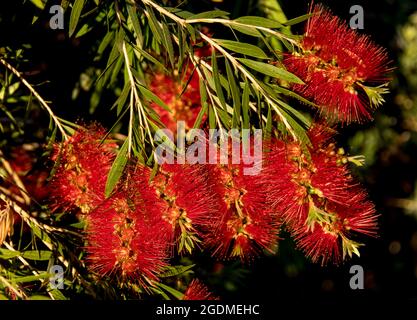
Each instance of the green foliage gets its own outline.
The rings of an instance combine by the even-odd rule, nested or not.
[[[258,11],[263,12],[263,16],[255,16],[249,11],[234,20],[228,12],[217,10],[198,12],[198,4],[193,12],[183,10],[180,1],[176,7],[165,7],[166,1],[137,0],[95,1],[76,0],[71,2],[63,1],[66,16],[65,37],[74,43],[87,45],[85,64],[80,63],[79,79],[72,91],[73,105],[60,106],[41,94],[48,86],[47,79],[41,74],[41,84],[26,71],[33,49],[30,43],[21,43],[0,47],[0,117],[7,120],[0,122],[0,148],[11,149],[19,140],[27,139],[26,126],[32,116],[44,120],[41,114],[49,117],[49,125],[36,130],[37,144],[47,141],[50,148],[56,140],[67,140],[79,124],[74,123],[78,115],[69,120],[60,115],[69,114],[72,108],[81,107],[85,115],[94,117],[98,115],[105,119],[111,119],[111,130],[124,140],[107,178],[106,197],[111,194],[121,177],[128,160],[134,158],[150,166],[154,165],[155,132],[164,126],[150,104],[155,103],[170,112],[169,108],[149,87],[149,76],[154,73],[165,73],[186,83],[188,65],[199,78],[202,108],[193,127],[200,127],[206,118],[210,128],[262,128],[265,135],[288,136],[308,144],[308,139],[305,133],[309,125],[309,119],[293,106],[289,97],[311,104],[288,88],[288,83],[303,83],[300,79],[286,70],[280,63],[285,48],[297,47],[297,37],[291,34],[289,26],[307,19],[307,15],[287,21],[284,16],[271,10],[271,3],[276,10],[280,6],[276,0],[260,1]],[[138,288],[122,286],[112,288],[96,274],[88,272],[84,263],[82,231],[85,226],[74,217],[52,213],[50,209],[35,202],[23,203],[0,191],[1,200],[11,204],[21,220],[21,230],[29,229],[30,233],[16,232],[0,250],[0,298],[41,299],[66,299],[76,295],[98,298],[135,298],[142,293]],[[49,9],[46,1],[32,0],[24,3],[25,9],[33,13],[29,20],[33,27],[42,30],[43,26],[39,19],[43,14],[48,15]],[[48,268],[55,263],[65,267],[65,290],[50,289]],[[152,286],[153,293],[166,298],[183,298],[178,286],[160,282]],[[168,267],[160,276],[163,280],[188,274],[194,265]],[[191,238],[181,238],[180,247],[189,252],[197,240]],[[201,48],[211,50],[211,55],[201,56],[196,51]],[[0,166],[1,176],[10,178],[13,174]],[[217,30],[214,37],[206,28]],[[28,130],[31,140],[36,136]]]

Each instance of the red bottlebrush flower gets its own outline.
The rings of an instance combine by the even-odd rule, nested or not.
[[[128,189],[122,193],[113,195],[90,213],[87,217],[88,221],[87,237],[88,243],[87,252],[91,269],[103,275],[109,275],[113,273],[124,279],[136,280],[143,286],[152,285],[152,281],[157,280],[158,273],[165,267],[168,256],[168,250],[170,243],[166,232],[165,223],[162,219],[160,214],[155,214],[155,207],[159,202],[151,203],[145,197],[153,192],[142,194],[133,189],[130,193]]]
[[[171,75],[167,75],[159,73],[155,74],[151,80],[150,87],[151,91],[155,93],[170,109],[170,112],[155,103],[152,103],[152,107],[158,114],[162,123],[174,133],[177,131],[177,121],[184,121],[187,129],[192,128],[196,120],[201,109],[201,103],[199,79],[198,72],[194,69],[194,65],[188,60],[188,67],[183,75],[179,75],[179,79],[182,77],[183,81],[177,80]],[[205,47],[195,48],[194,51],[195,55],[201,58],[211,55],[211,46],[203,46]],[[186,61],[183,65],[187,65]],[[205,118],[203,117],[203,123]]]
[[[152,183],[160,197],[165,202],[165,209],[163,213],[163,219],[167,222],[178,245],[179,253],[184,249],[189,252],[200,242],[203,234],[214,227],[212,226],[217,224],[217,215],[219,211],[219,201],[216,197],[216,194],[211,191],[212,187],[210,183],[208,174],[203,165],[192,165],[164,164],[155,178]]]
[[[189,285],[185,292],[183,297],[182,300],[219,300],[219,298],[213,295],[204,284],[201,283],[198,279],[194,279]]]
[[[309,150],[311,158],[306,157],[297,143],[288,143],[287,146],[281,141],[276,142],[268,156],[268,167],[266,171],[270,179],[269,194],[271,205],[296,239],[298,246],[315,262],[326,264],[331,261],[337,264],[344,259],[346,255],[359,254],[358,247],[363,245],[351,239],[360,234],[371,236],[376,236],[377,224],[377,216],[373,205],[367,198],[366,192],[354,181],[347,167],[348,160],[343,154],[341,149],[337,150],[332,138],[332,131],[317,125],[310,130],[309,135],[313,146]]]
[[[298,247],[305,252],[305,253],[313,262],[318,263],[325,265],[332,261],[334,264],[338,264],[341,262],[341,258],[340,245],[337,233],[332,231],[326,230],[320,226],[316,226],[311,232],[307,232],[303,229],[298,230],[299,233],[297,235]]]
[[[45,199],[49,196],[49,191],[46,185],[46,181],[49,175],[50,174],[42,169],[37,169],[35,165],[36,161],[35,146],[29,144],[23,145],[13,148],[10,154],[10,158],[9,163],[12,170],[20,179],[23,185],[19,187],[10,175],[5,187],[14,195],[27,197],[26,203],[27,205],[30,198],[39,202]]]
[[[33,168],[33,164],[35,160],[35,158],[23,147],[25,146],[21,146],[14,148],[11,153],[11,164],[10,164],[12,168],[19,176],[23,176]]]
[[[212,231],[206,234],[205,245],[213,250],[213,255],[223,259],[230,258],[239,257],[243,260],[249,260],[256,256],[263,249],[272,252],[275,250],[277,244],[280,225],[267,202],[267,197],[265,186],[267,182],[264,180],[262,175],[244,175],[243,169],[245,164],[231,164],[231,159],[229,158],[229,164],[218,164],[207,166],[211,178],[215,186],[214,191],[220,196],[222,209],[221,210],[220,224]]]
[[[386,75],[390,70],[387,55],[384,49],[375,44],[365,35],[361,35],[355,30],[349,28],[342,20],[335,16],[331,12],[320,5],[316,5],[312,10],[314,15],[309,19],[304,37],[300,44],[300,51],[285,58],[284,63],[289,71],[301,78],[306,83],[303,85],[295,84],[293,90],[317,104],[321,113],[332,120],[338,120],[343,123],[357,122],[372,119],[371,111],[383,102],[382,94],[387,92],[385,86],[388,80]]]
[[[158,114],[162,123],[173,132],[177,132],[177,121],[184,121],[186,125],[186,129],[192,128],[196,120],[201,108],[201,102],[199,88],[199,77],[195,71],[192,75],[189,71],[184,81],[188,81],[188,77],[192,77],[189,82],[182,83],[165,74],[155,74],[150,84],[150,89],[170,108],[170,112],[155,103],[152,103],[152,107]],[[188,85],[187,86],[183,93],[184,85]]]
[[[100,204],[104,199],[104,192],[106,183],[107,175],[110,169],[114,156],[112,149],[115,148],[115,144],[105,142],[101,143],[101,139],[105,134],[105,130],[97,125],[93,125],[89,127],[79,129],[71,138],[55,148],[55,151],[52,159],[58,162],[56,172],[50,186],[50,190],[53,197],[60,206],[64,206],[70,209],[76,207],[80,208],[83,213],[87,213]]]

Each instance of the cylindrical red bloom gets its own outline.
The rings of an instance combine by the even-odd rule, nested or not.
[[[177,121],[184,121],[187,129],[192,128],[196,120],[201,109],[201,102],[199,78],[198,73],[193,64],[190,60],[186,60],[182,63],[186,70],[180,74],[169,75],[161,73],[157,73],[152,76],[150,84],[151,91],[155,94],[169,107],[169,111],[156,103],[152,103],[152,107],[160,117],[161,122],[174,134],[177,130]],[[194,54],[201,58],[211,55],[211,46],[207,46],[199,48],[194,47]],[[203,122],[205,117],[203,116]]]
[[[214,191],[220,196],[221,206],[220,224],[205,236],[205,245],[213,250],[213,255],[222,259],[238,257],[244,260],[249,260],[264,250],[272,252],[276,249],[280,224],[267,201],[266,187],[267,181],[263,179],[265,175],[245,175],[243,170],[246,164],[233,164],[230,156],[227,164],[215,164],[207,166],[211,178],[215,186]]]
[[[359,254],[358,248],[361,244],[353,240],[359,233],[370,236],[376,236],[377,224],[377,218],[373,204],[367,198],[366,192],[356,183],[350,174],[347,165],[347,159],[341,150],[337,150],[332,138],[332,131],[317,125],[310,129],[309,135],[312,145],[309,149],[309,157],[303,153],[299,144],[290,142],[286,144],[281,141],[276,141],[273,145],[272,150],[268,156],[267,167],[265,173],[270,179],[269,192],[270,202],[274,210],[295,238],[298,245],[313,261],[325,264],[331,261],[337,264],[347,255]]]
[[[169,107],[169,111],[155,103],[152,103],[152,107],[160,117],[161,122],[174,133],[177,131],[177,121],[184,121],[187,129],[192,128],[196,120],[201,108],[201,101],[199,87],[199,78],[196,71],[192,73],[192,69],[186,73],[185,80],[182,82],[173,78],[173,76],[160,73],[155,74],[150,84],[150,89]]]
[[[365,35],[361,35],[355,30],[348,27],[345,22],[335,16],[331,12],[320,5],[316,5],[312,10],[314,14],[308,21],[306,31],[300,45],[300,51],[286,57],[284,63],[289,71],[301,78],[306,83],[293,85],[293,90],[317,104],[322,114],[328,118],[345,123],[356,121],[358,122],[371,119],[373,109],[383,102],[382,94],[387,91],[384,87],[388,81],[387,74],[390,70],[387,55],[384,49],[374,43]]]
[[[88,253],[88,259],[91,269],[102,275],[114,274],[122,278],[137,281],[143,286],[152,285],[152,281],[157,280],[157,275],[167,263],[170,241],[166,231],[165,224],[160,214],[160,207],[156,197],[154,202],[150,203],[152,191],[141,193],[128,187],[128,189],[114,195],[105,201],[87,216],[88,227],[87,232],[88,245],[86,249]]]
[[[189,285],[185,292],[183,297],[182,300],[219,300],[219,298],[213,295],[203,283],[197,279],[194,279]]]
[[[62,207],[70,209],[76,207],[80,208],[83,213],[88,213],[97,206],[104,200],[104,194],[107,176],[114,158],[114,153],[111,151],[117,146],[107,141],[101,141],[105,134],[105,130],[101,127],[97,125],[92,125],[86,128],[81,128],[68,140],[55,147],[55,149],[52,159],[57,162],[56,171],[50,185],[50,190],[52,197],[56,202],[56,206]]]
[[[155,188],[165,207],[162,216],[169,226],[177,244],[180,252],[184,250],[191,252],[194,247],[200,242],[203,235],[208,230],[212,230],[214,225],[218,224],[219,200],[212,190],[213,186],[209,180],[209,176],[205,166],[196,164],[194,165],[186,164],[182,165],[176,164],[163,164],[156,176],[151,183]]]

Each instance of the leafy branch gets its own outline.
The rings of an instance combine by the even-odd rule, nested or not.
[[[64,127],[61,123],[60,119],[54,114],[52,110],[48,104],[34,88],[21,74],[20,72],[2,58],[0,58],[0,63],[2,64],[14,74],[15,74],[20,81],[24,84],[37,99],[41,105],[48,113],[61,133],[64,140],[68,140],[68,136],[66,133],[64,129]]]

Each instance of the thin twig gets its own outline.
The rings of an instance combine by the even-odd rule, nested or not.
[[[39,276],[40,274],[30,266],[26,259],[25,259],[20,255],[16,257],[22,262],[23,266],[24,265],[30,269],[35,276]],[[17,252],[18,251],[14,249],[12,245],[5,242],[4,244],[8,250],[15,252]],[[52,300],[55,300],[55,298],[51,292],[49,291],[48,290],[48,295],[50,296]],[[43,284],[45,281],[45,280],[41,278],[37,279]]]
[[[4,59],[0,58],[0,63],[1,63],[8,69],[14,73],[19,79],[31,92],[38,100],[42,106],[43,106],[55,123],[60,131],[64,139],[67,141],[68,137],[59,120],[57,117],[46,102],[27,80],[23,78],[23,77],[20,72],[7,62]]]
[[[10,164],[4,157],[4,153],[0,150],[0,162],[10,177],[12,178],[20,192],[26,205],[29,205],[31,200],[27,193],[27,191],[22,181],[15,171],[12,168]]]
[[[274,110],[285,126],[291,134],[294,140],[298,140],[296,135],[293,129],[276,104],[269,96],[259,83],[257,79],[240,64],[233,56],[213,39],[209,37],[202,32],[197,30],[198,35],[206,42],[218,51],[227,59],[231,62],[234,68],[242,74],[245,78],[251,82],[255,89],[261,93],[265,100]],[[203,21],[205,19],[199,19],[189,20],[183,19],[168,11],[162,7],[150,0],[141,0],[144,4],[154,8],[160,13],[170,18],[177,23],[184,27],[188,26],[190,21],[194,23]],[[258,27],[259,30],[266,29],[261,31],[266,31],[277,36],[284,37],[284,35],[272,30],[266,28]],[[229,24],[238,22],[230,22],[230,20],[218,19],[217,23],[227,23]],[[211,21],[216,19],[207,19],[204,21]],[[291,38],[286,40],[294,42]],[[145,9],[145,15],[149,15],[148,14]]]
[[[27,299],[27,295],[23,292],[23,290],[19,288],[19,290],[14,287],[7,279],[2,276],[0,276],[0,281],[7,287],[17,296],[21,299]]]

